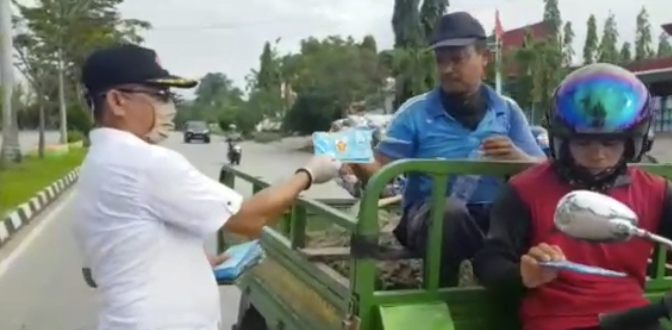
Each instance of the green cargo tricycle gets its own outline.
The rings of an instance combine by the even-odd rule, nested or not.
[[[299,198],[277,226],[263,229],[261,240],[267,257],[241,277],[237,284],[242,292],[238,320],[233,330],[485,330],[489,329],[518,330],[516,303],[495,296],[478,286],[450,288],[439,288],[439,271],[442,221],[432,221],[430,242],[422,269],[421,287],[408,289],[381,290],[377,284],[379,262],[394,262],[417,257],[400,248],[392,248],[378,244],[381,234],[378,218],[379,212],[379,197],[386,184],[401,174],[412,172],[425,174],[433,178],[433,199],[432,219],[440,219],[443,214],[445,188],[449,175],[468,174],[510,176],[532,165],[517,163],[431,160],[403,160],[387,165],[369,181],[357,217],[341,210],[355,201],[339,200],[315,200]],[[342,228],[349,247],[316,249],[306,247],[307,233],[315,221]],[[653,253],[649,279],[646,285],[646,296],[651,299],[659,298],[672,288],[672,278],[666,275],[666,250],[659,248]],[[237,178],[252,183],[254,193],[269,185],[265,181],[225,165],[221,171],[220,182],[233,188]],[[650,172],[672,178],[672,165],[648,164],[639,166]],[[226,233],[219,233],[218,248],[220,252],[238,239]],[[327,263],[327,258],[347,264],[347,273],[337,271]]]

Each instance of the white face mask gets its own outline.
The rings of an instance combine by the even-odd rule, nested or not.
[[[168,138],[170,132],[174,130],[174,124],[173,119],[175,118],[177,110],[174,103],[170,102],[154,105],[155,117],[154,127],[151,130],[145,137],[148,142],[154,144],[158,144]]]

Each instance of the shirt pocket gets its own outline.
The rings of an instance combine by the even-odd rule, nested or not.
[[[421,133],[418,147],[417,158],[454,158],[459,157],[463,150],[469,150],[468,142],[468,138],[465,134],[461,134],[454,129],[442,128],[426,130]]]

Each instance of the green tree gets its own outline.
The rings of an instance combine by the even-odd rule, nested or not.
[[[668,57],[672,56],[672,45],[670,44],[670,40],[669,36],[666,32],[662,32],[659,37],[658,43],[657,56],[657,57],[661,58]]]
[[[360,44],[361,48],[367,50],[374,53],[377,53],[377,44],[375,38],[371,35],[366,35]]]
[[[54,106],[54,102],[44,96],[54,94],[57,83],[55,74],[58,69],[45,55],[44,44],[39,41],[28,34],[19,34],[14,39],[14,47],[17,54],[17,60],[15,66],[22,74],[26,79],[35,93],[35,99],[34,99],[38,114],[38,157],[43,159],[45,148],[45,139],[46,119],[45,108]]]
[[[568,21],[564,24],[562,37],[563,36],[562,44],[563,54],[563,66],[569,67],[572,63],[575,54],[573,46],[573,43],[575,35],[572,26],[571,22]]]
[[[418,0],[395,0],[394,3],[392,22],[393,31],[395,36],[394,48],[416,48],[421,47],[427,43],[423,38],[423,31],[421,25],[421,19],[419,11],[420,1]]]
[[[534,107],[534,99],[532,93],[534,86],[534,76],[535,64],[538,60],[538,55],[535,48],[536,46],[530,31],[526,31],[522,47],[514,50],[511,57],[512,65],[515,69],[515,80],[510,82],[507,86],[507,91],[510,95],[524,110],[531,111]]]
[[[260,63],[259,70],[256,74],[256,83],[252,88],[252,93],[261,91],[264,96],[265,103],[261,109],[265,117],[275,118],[284,113],[284,108],[282,100],[281,90],[282,80],[280,62],[277,57],[276,52],[269,42],[266,42],[260,57]]]
[[[209,72],[200,81],[198,86],[195,91],[195,98],[190,108],[190,115],[188,120],[204,120],[213,123],[218,122],[221,116],[230,112],[235,112],[240,110],[244,102],[242,98],[243,94],[242,90],[234,86],[232,80],[222,73]]]
[[[290,57],[286,57],[283,61],[286,66],[283,71],[292,77],[290,84],[298,96],[285,117],[283,125],[286,130],[308,133],[310,127],[314,130],[327,129],[332,120],[341,117],[352,104],[359,103],[366,100],[369,96],[379,92],[383,78],[378,60],[378,54],[369,47],[363,47],[352,38],[344,38],[333,36],[320,40],[313,38],[309,38],[301,42],[301,53]]]
[[[41,62],[56,69],[45,71],[48,75],[42,79],[52,80],[51,85],[59,75],[63,75],[65,104],[81,104],[82,91],[79,81],[81,75],[80,70],[87,56],[94,50],[108,45],[126,42],[138,43],[143,41],[139,34],[150,27],[149,23],[134,19],[121,18],[118,7],[124,0],[37,0],[28,5],[14,3],[20,15],[15,23],[17,31],[22,31],[17,38],[30,39],[27,44],[34,45],[34,49],[30,49],[31,56],[38,57]],[[47,117],[59,118],[57,105],[51,105],[46,108]],[[44,96],[50,100],[59,100],[59,89],[54,87]],[[23,47],[26,43],[18,45]]]
[[[425,0],[419,11],[419,0],[395,0],[392,24],[395,37],[395,49],[393,53],[395,68],[396,95],[394,103],[394,107],[396,108],[411,97],[427,91],[434,87],[437,81],[432,54],[425,51],[428,42],[426,38],[432,34],[434,25],[447,8],[447,1],[435,0]]]
[[[193,100],[186,99],[178,94],[177,93],[174,97],[177,112],[175,117],[173,121],[175,126],[177,130],[183,129],[187,121],[191,120],[194,113],[193,108]]]
[[[618,31],[616,23],[614,14],[611,12],[605,22],[603,30],[603,34],[598,47],[598,61],[608,63],[619,63],[620,57],[619,59],[618,40]]]
[[[266,42],[260,56],[260,68],[257,74],[257,88],[264,89],[269,89],[278,87],[280,83],[279,69],[276,61],[275,60],[276,56],[270,42]]]
[[[419,14],[422,31],[424,37],[426,42],[427,42],[431,39],[435,29],[436,25],[440,19],[446,12],[449,4],[449,0],[423,0],[420,10]]]
[[[544,4],[543,21],[547,22],[549,29],[548,33],[548,37],[555,39],[559,44],[561,40],[562,19],[560,11],[558,5],[558,0],[544,0]]]
[[[627,64],[632,62],[632,50],[631,52],[632,47],[630,43],[628,42],[624,42],[621,47],[620,51],[619,52],[619,63],[623,65]]]
[[[532,72],[533,76],[534,86],[532,92],[535,108],[547,109],[550,106],[551,96],[557,85],[564,76],[566,71],[563,64],[566,60],[561,32],[562,27],[562,21],[557,0],[544,0],[544,11],[543,18],[550,30],[548,35],[545,39],[533,43],[532,47],[537,54]]]
[[[330,101],[330,99],[336,99],[338,96],[327,91],[312,88],[300,93],[296,101],[288,112],[283,122],[283,127],[287,130],[297,132],[303,134],[310,134],[316,131],[327,131],[334,120],[341,118],[342,109],[337,102]]]
[[[597,32],[597,24],[595,16],[591,14],[587,22],[587,31],[586,38],[583,49],[583,63],[586,64],[594,63],[597,55],[599,43]]]
[[[643,7],[637,16],[636,23],[635,50],[634,60],[639,61],[650,58],[654,56],[654,54],[652,46],[653,40],[649,18],[648,12],[647,12],[645,7]]]
[[[548,109],[551,104],[551,98],[554,91],[557,87],[559,83],[566,73],[568,69],[561,65],[562,61],[562,53],[558,51],[558,47],[550,39],[539,41],[534,43],[532,48],[536,55],[532,71],[533,79],[532,98],[535,109]]]
[[[415,49],[397,49],[395,52],[395,64],[398,74],[395,76],[396,80],[396,95],[394,105],[395,110],[405,101],[414,96],[427,92],[437,85],[438,80],[433,60],[433,53]]]

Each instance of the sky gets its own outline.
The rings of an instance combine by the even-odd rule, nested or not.
[[[351,35],[358,39],[370,33],[374,36],[380,49],[391,48],[393,43],[393,33],[391,27],[393,0],[255,0],[233,1],[209,0],[162,0],[160,7],[157,0],[126,0],[121,9],[123,17],[143,19],[151,22],[155,28],[145,33],[147,46],[156,49],[164,66],[177,74],[198,78],[208,72],[215,71],[226,73],[238,86],[244,87],[244,76],[259,65],[259,58],[264,42],[281,38],[277,46],[280,52],[297,51],[300,40],[310,36],[322,37],[330,35]],[[610,1],[558,0],[563,20],[572,22],[576,36],[576,53],[580,54],[586,34],[586,21],[591,13],[595,14],[600,28],[610,11],[614,13],[618,24],[621,41],[634,41],[636,15],[643,6],[647,8],[656,41],[662,30],[659,25],[672,21],[672,14],[666,0]],[[502,24],[505,30],[539,22],[543,13],[543,0],[451,0],[449,11],[466,11],[477,17],[489,32],[493,30],[495,10],[499,10]]]
[[[393,41],[391,22],[393,0],[252,0],[232,1],[210,0],[125,0],[121,7],[122,17],[147,20],[155,27],[144,34],[147,46],[156,50],[163,65],[173,73],[193,78],[200,78],[208,72],[224,72],[240,87],[244,86],[244,78],[252,68],[258,67],[260,53],[265,42],[281,38],[277,46],[280,52],[297,51],[300,40],[309,36],[322,37],[330,35],[351,35],[359,39],[368,34],[373,34],[380,49],[391,48]],[[634,41],[636,15],[644,5],[648,10],[655,40],[662,31],[660,25],[672,21],[672,13],[664,0],[625,0],[613,1],[559,0],[563,20],[572,22],[576,36],[576,53],[580,54],[586,32],[586,21],[591,13],[595,14],[600,28],[610,11],[615,14],[621,36],[620,41]],[[489,32],[494,28],[494,10],[499,10],[502,24],[505,30],[537,22],[542,18],[543,0],[451,0],[449,11],[468,11],[479,19]]]

